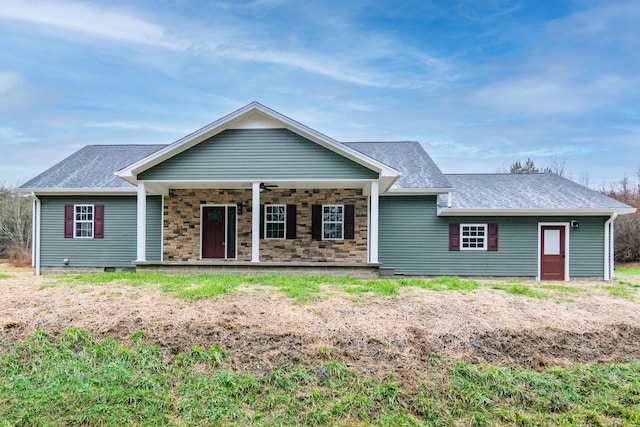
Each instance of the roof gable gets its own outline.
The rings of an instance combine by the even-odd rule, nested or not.
[[[135,185],[139,174],[225,131],[230,129],[283,128],[299,135],[306,139],[332,151],[379,174],[382,184],[382,189],[387,188],[400,176],[399,172],[388,166],[340,143],[327,136],[320,133],[256,102],[252,102],[246,106],[216,121],[154,153],[118,171],[116,175]]]
[[[138,174],[138,180],[151,181],[227,181],[245,181],[266,180],[275,181],[292,180],[296,181],[331,180],[369,180],[378,178],[378,173],[319,145],[287,129],[286,128],[252,128],[228,129]]]

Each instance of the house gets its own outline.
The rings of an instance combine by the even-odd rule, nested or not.
[[[467,175],[443,174],[418,142],[339,142],[258,103],[254,102],[169,145],[88,145],[20,187],[19,191],[34,197],[33,259],[36,274],[86,271],[147,270],[169,272],[260,274],[277,272],[357,276],[402,275],[515,276],[560,280],[585,277],[611,278],[613,269],[613,229],[615,216],[635,212],[633,208],[553,174],[514,175],[510,174]]]

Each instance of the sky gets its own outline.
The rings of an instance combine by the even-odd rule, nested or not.
[[[419,141],[445,173],[503,173],[517,160],[532,159],[538,167],[564,165],[564,176],[595,188],[635,175],[640,168],[640,2],[611,0],[406,0],[293,1],[277,0],[123,0],[85,1],[75,0],[0,0],[0,183],[17,186],[88,144],[168,144],[251,102],[259,102],[338,141]]]

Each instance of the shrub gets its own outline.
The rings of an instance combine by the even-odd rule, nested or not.
[[[26,248],[19,246],[14,245],[7,250],[6,253],[9,262],[12,266],[19,267],[28,267],[32,265],[31,251]]]

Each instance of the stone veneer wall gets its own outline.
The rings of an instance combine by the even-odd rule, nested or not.
[[[367,215],[368,207],[367,198],[360,189],[284,189],[274,188],[272,192],[261,192],[261,204],[296,204],[296,239],[278,240],[260,239],[260,260],[277,262],[296,261],[305,261],[359,263],[367,263]],[[163,261],[198,261],[200,253],[200,205],[226,204],[235,205],[242,202],[245,206],[245,211],[238,216],[237,259],[243,261],[251,261],[251,230],[252,212],[247,212],[246,207],[251,201],[251,190],[173,189],[164,199],[164,234]],[[315,204],[355,204],[355,236],[354,240],[328,241],[314,241],[311,237],[311,207]]]

